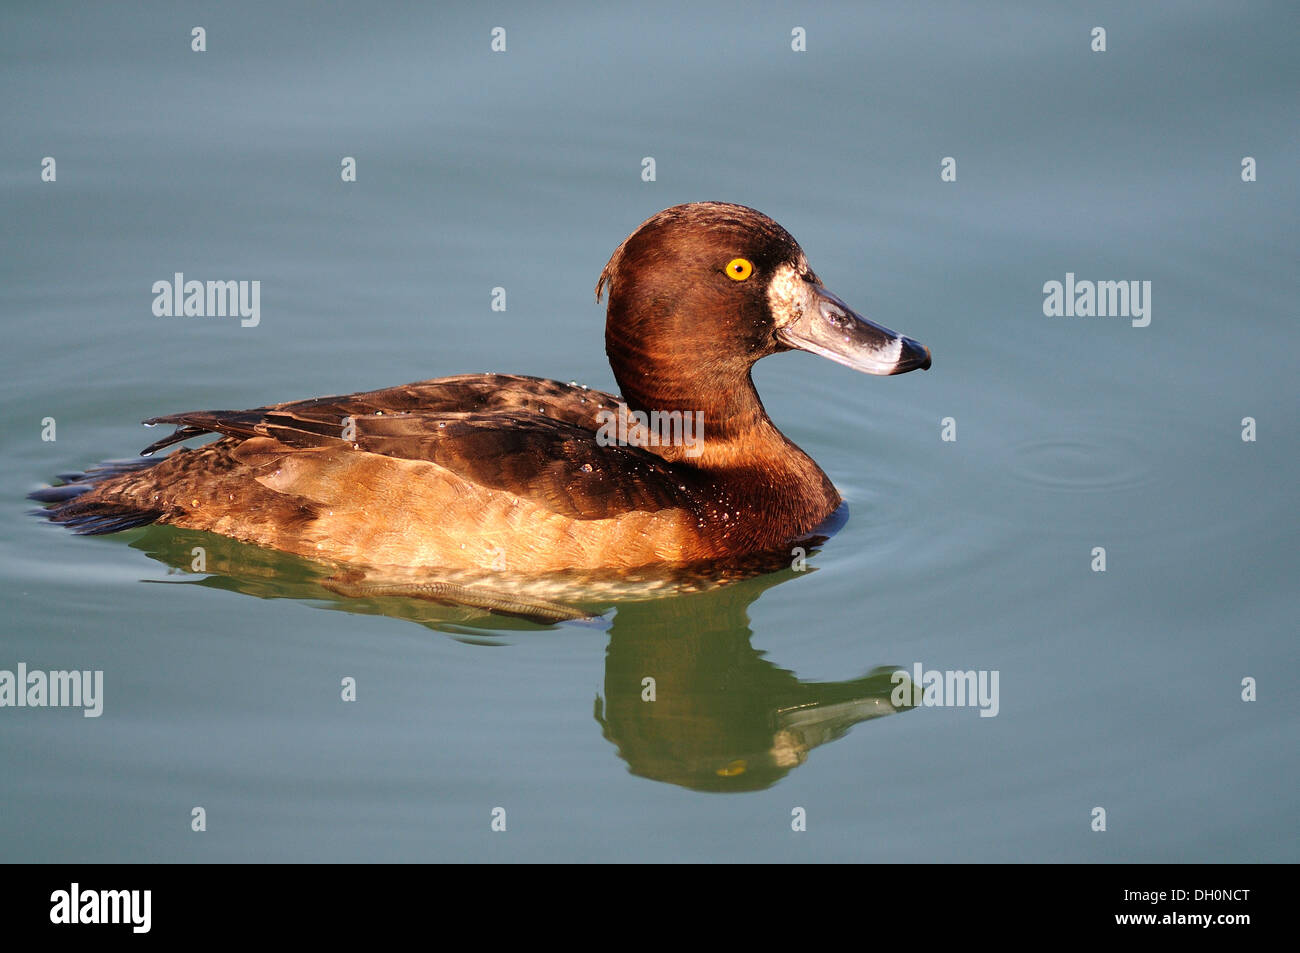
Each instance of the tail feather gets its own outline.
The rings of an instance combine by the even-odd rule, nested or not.
[[[65,525],[81,536],[106,534],[150,524],[163,515],[161,510],[144,509],[122,502],[81,498],[107,480],[155,465],[165,458],[142,460],[108,460],[84,471],[60,474],[61,485],[42,488],[27,495],[29,499],[52,505],[33,512],[54,522]]]
[[[77,535],[99,535],[108,534],[151,524],[163,515],[162,511],[138,510],[125,505],[90,501],[74,501],[46,511],[46,515],[53,521],[67,526]]]
[[[62,503],[79,496],[93,489],[93,485],[87,484],[70,483],[41,489],[28,494],[28,498],[43,503]]]

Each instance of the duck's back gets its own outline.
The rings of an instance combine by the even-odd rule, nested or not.
[[[658,562],[686,562],[718,556],[700,534],[697,516],[700,490],[687,467],[673,465],[645,449],[598,440],[602,412],[617,408],[614,395],[544,379],[507,375],[464,375],[356,394],[299,401],[243,411],[204,411],[155,418],[148,423],[175,423],[177,431],[146,449],[149,454],[180,440],[211,432],[224,438],[198,449],[179,449],[153,465],[94,472],[65,488],[50,517],[85,532],[106,532],[154,521],[214,532],[300,554],[356,564],[530,571],[632,567]]]

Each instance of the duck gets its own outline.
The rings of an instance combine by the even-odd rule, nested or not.
[[[796,240],[773,219],[745,205],[698,201],[668,208],[643,221],[614,251],[595,285],[596,302],[607,296],[605,346],[618,394],[531,376],[482,373],[445,377],[365,392],[292,401],[245,410],[206,410],[156,416],[143,423],[176,428],[132,460],[107,462],[34,493],[46,518],[82,534],[107,534],[156,523],[197,530],[346,567],[398,567],[407,572],[470,570],[506,573],[624,570],[661,565],[687,565],[781,552],[814,534],[842,507],[843,499],[825,472],[771,422],[754,385],[751,368],[764,357],[798,348],[872,375],[895,375],[932,366],[929,348],[858,314],[822,284]],[[206,434],[217,439],[158,456],[159,451]]]

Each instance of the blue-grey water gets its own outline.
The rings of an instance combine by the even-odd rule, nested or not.
[[[50,861],[260,860],[1297,861],[1297,239],[1298,13],[1290,3],[741,5],[694,2],[620,8],[605,4],[8,4],[0,14],[0,322],[1,670],[103,670],[103,712],[0,706],[0,859]],[[806,566],[707,592],[607,606],[602,625],[535,625],[407,602],[348,604],[315,587],[311,563],[164,527],[86,539],[34,519],[24,495],[62,472],[133,453],[159,434],[137,424],[151,414],[269,403],[478,370],[526,373],[613,389],[593,285],[611,250],[647,215],[699,198],[742,202],[770,214],[796,235],[827,286],[857,308],[933,349],[931,372],[875,379],[802,353],[763,360],[754,376],[772,418],[828,472],[851,504],[851,520]],[[260,319],[155,317],[151,285],[173,276],[261,281]],[[891,706],[889,670],[998,672],[998,709]],[[1149,318],[1046,316],[1043,285],[1075,279],[1150,282]],[[209,551],[207,572],[192,572],[193,546]],[[658,699],[641,701],[644,676],[657,677]]]

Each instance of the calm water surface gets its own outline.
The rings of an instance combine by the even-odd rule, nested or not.
[[[848,5],[819,13],[688,3],[630,16],[600,5],[463,11],[315,4],[6,8],[0,16],[1,407],[0,668],[103,669],[105,712],[0,708],[0,858],[8,860],[386,860],[1297,861],[1296,406],[1297,16],[1293,5],[1104,5],[1078,12],[1018,4]],[[827,286],[868,315],[931,346],[934,370],[882,380],[797,353],[764,360],[754,376],[773,419],[837,481],[853,515],[807,565],[707,592],[607,606],[600,624],[541,626],[401,600],[343,603],[321,588],[312,563],[163,527],[82,539],[31,518],[24,495],[60,472],[133,453],[156,436],[136,424],[150,414],[259,404],[471,371],[523,372],[613,389],[592,287],[611,250],[638,222],[663,207],[699,198],[738,201],[768,212],[798,237]],[[262,322],[153,317],[151,284],[179,270],[196,279],[260,279]],[[913,667],[999,672],[999,712],[891,705],[889,671]],[[1151,319],[1045,317],[1042,285],[1078,278],[1151,281]],[[1089,51],[1089,29],[1107,27],[1108,52]],[[192,546],[209,548],[208,572],[190,571]],[[358,181],[340,182],[340,157],[357,158]],[[41,157],[56,157],[57,182],[40,182]],[[207,53],[189,50],[194,25],[207,28]],[[508,28],[505,54],[488,49],[495,25]],[[940,182],[942,157],[957,158],[957,182]],[[793,26],[807,29],[807,53],[790,51]],[[190,832],[193,806],[206,808],[208,831]],[[1258,160],[1258,182],[1240,181],[1245,155]],[[489,309],[494,286],[508,289],[508,310]],[[343,677],[356,678],[357,702],[339,700]],[[645,675],[657,678],[658,701],[640,700]],[[507,809],[508,831],[488,829],[496,806]],[[1106,833],[1089,828],[1095,806],[1107,810]],[[1240,699],[1245,677],[1258,680],[1258,701]],[[1242,441],[1242,417],[1256,419],[1258,440]],[[644,156],[656,158],[656,182],[641,181]]]

